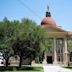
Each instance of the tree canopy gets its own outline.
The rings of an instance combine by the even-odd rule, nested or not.
[[[69,39],[68,42],[68,48],[69,52],[72,52],[72,39]]]
[[[12,55],[16,55],[16,54],[20,56],[20,67],[21,65],[23,57],[25,59],[26,58],[30,58],[30,62],[35,59],[36,56],[40,56],[46,49],[47,47],[47,43],[48,39],[47,41],[47,35],[46,31],[39,26],[33,21],[29,19],[25,18],[20,21],[19,20],[9,21],[6,17],[2,20],[4,21],[0,21],[0,49],[2,49],[6,52],[4,53],[5,55],[5,59],[7,59]],[[8,64],[8,59],[7,62]]]

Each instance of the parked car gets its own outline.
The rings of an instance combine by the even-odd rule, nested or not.
[[[4,60],[0,59],[0,66],[4,66]]]
[[[5,62],[5,60],[3,56],[2,52],[0,52],[0,66],[4,66]]]

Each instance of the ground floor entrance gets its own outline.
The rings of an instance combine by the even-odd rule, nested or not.
[[[53,62],[52,56],[47,56],[47,62],[48,64],[52,64]]]

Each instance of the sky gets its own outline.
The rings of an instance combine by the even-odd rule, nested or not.
[[[72,0],[0,0],[0,21],[3,20],[4,17],[6,17],[10,20],[15,20],[13,19],[17,20],[21,20],[23,18],[27,18],[31,19],[37,23],[39,26],[43,18],[45,18],[45,13],[47,9],[47,5],[49,5],[52,18],[55,20],[57,26],[62,26],[62,28],[68,31],[72,31]]]

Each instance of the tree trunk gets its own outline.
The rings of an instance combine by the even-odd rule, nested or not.
[[[22,61],[23,53],[21,51],[20,58],[19,66],[21,69]]]
[[[9,63],[8,60],[9,62],[9,57],[7,57],[6,62],[6,66],[7,68]]]

